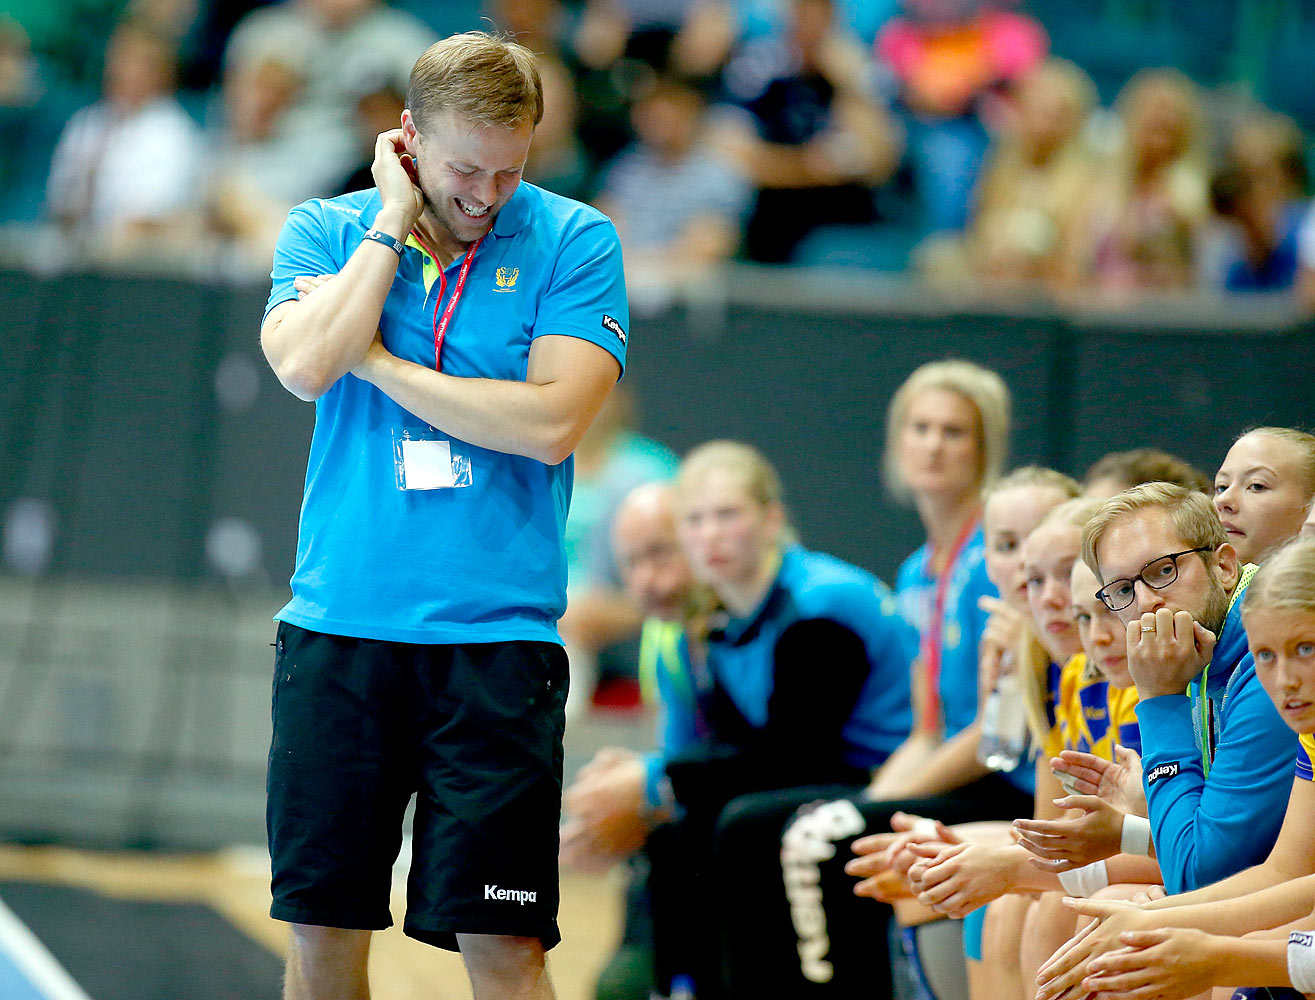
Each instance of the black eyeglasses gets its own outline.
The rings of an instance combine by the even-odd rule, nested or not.
[[[1140,580],[1153,590],[1161,590],[1173,584],[1178,576],[1178,560],[1182,555],[1213,551],[1214,547],[1206,546],[1171,553],[1148,562],[1134,578],[1122,578],[1111,581],[1095,594],[1110,611],[1117,612],[1128,608],[1135,601],[1135,582]]]

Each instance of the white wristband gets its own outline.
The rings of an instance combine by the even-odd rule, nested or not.
[[[1081,897],[1089,897],[1099,890],[1109,885],[1109,877],[1105,861],[1101,860],[1081,868],[1058,874],[1061,885],[1070,896]]]
[[[1151,847],[1151,825],[1149,819],[1137,816],[1125,815],[1122,824],[1120,840],[1120,849],[1122,853],[1134,855],[1149,856]]]
[[[935,837],[937,834],[936,820],[926,817],[920,817],[913,825],[910,832],[919,835],[929,837]]]
[[[1315,935],[1308,932],[1295,931],[1290,934],[1287,951],[1287,963],[1292,985],[1298,992],[1305,993],[1315,992]]]

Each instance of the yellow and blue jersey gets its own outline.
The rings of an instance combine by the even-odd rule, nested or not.
[[[1315,780],[1315,734],[1299,734],[1299,748],[1296,759],[1295,768],[1295,773],[1297,777],[1307,781]]]
[[[1062,669],[1054,713],[1055,721],[1044,749],[1047,756],[1054,756],[1066,749],[1090,753],[1108,760],[1114,760],[1114,747],[1120,745],[1141,753],[1140,732],[1135,713],[1138,698],[1136,688],[1121,689],[1110,685],[1098,669],[1088,663],[1084,654],[1077,654]]]

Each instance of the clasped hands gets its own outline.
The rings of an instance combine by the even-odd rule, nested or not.
[[[898,812],[892,818],[892,833],[868,836],[855,841],[852,850],[859,856],[846,863],[846,873],[860,877],[854,893],[891,903],[912,897],[922,904],[952,917],[959,917],[1008,891],[1008,876],[1017,864],[1009,845],[964,842],[958,834],[941,823]]]

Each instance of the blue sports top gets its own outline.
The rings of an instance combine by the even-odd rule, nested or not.
[[[1290,790],[1291,761],[1298,746],[1297,736],[1286,726],[1258,680],[1241,620],[1241,597],[1255,569],[1247,566],[1233,596],[1227,617],[1216,644],[1203,699],[1199,676],[1184,695],[1165,695],[1141,700],[1137,707],[1143,747],[1143,773],[1155,846],[1167,891],[1177,894],[1207,885],[1264,860],[1274,843],[1284,817]]]
[[[452,449],[470,456],[470,487],[403,491],[395,484],[394,433],[428,431],[427,425],[373,386],[347,373],[317,400],[290,601],[276,616],[283,621],[326,633],[417,643],[452,643],[527,640],[560,642],[555,626],[565,606],[566,572],[562,533],[572,491],[573,460],[551,465],[453,440]],[[619,243],[611,222],[591,208],[523,182],[500,212],[475,255],[442,349],[443,372],[462,377],[524,381],[531,344],[536,337],[565,334],[605,348],[624,368],[628,314]],[[382,204],[376,189],[297,205],[288,216],[275,252],[268,309],[296,297],[295,276],[338,273],[358,246]],[[384,305],[380,326],[385,346],[397,357],[427,366],[434,365],[434,316],[439,292],[438,267],[411,237]],[[449,299],[464,258],[458,257],[446,270]]]
[[[773,689],[775,644],[791,624],[807,621],[831,621],[858,635],[866,650],[870,671],[842,734],[846,764],[867,769],[881,763],[908,735],[911,723],[909,692],[909,656],[914,644],[889,589],[873,575],[829,555],[794,546],[785,550],[777,578],[757,609],[747,618],[732,619],[708,641],[708,670],[750,726],[761,727],[767,723],[768,705]],[[825,664],[820,664],[816,684],[826,686]]]
[[[945,593],[944,612],[939,636],[941,663],[938,685],[944,737],[952,737],[974,721],[977,711],[978,645],[989,615],[977,606],[981,596],[999,596],[986,574],[983,533],[979,527],[960,549],[957,559],[946,570],[949,576]],[[905,560],[898,571],[895,588],[901,616],[915,629],[909,654],[910,661],[918,654],[918,639],[932,627],[938,579],[931,569],[931,547],[925,543]]]

